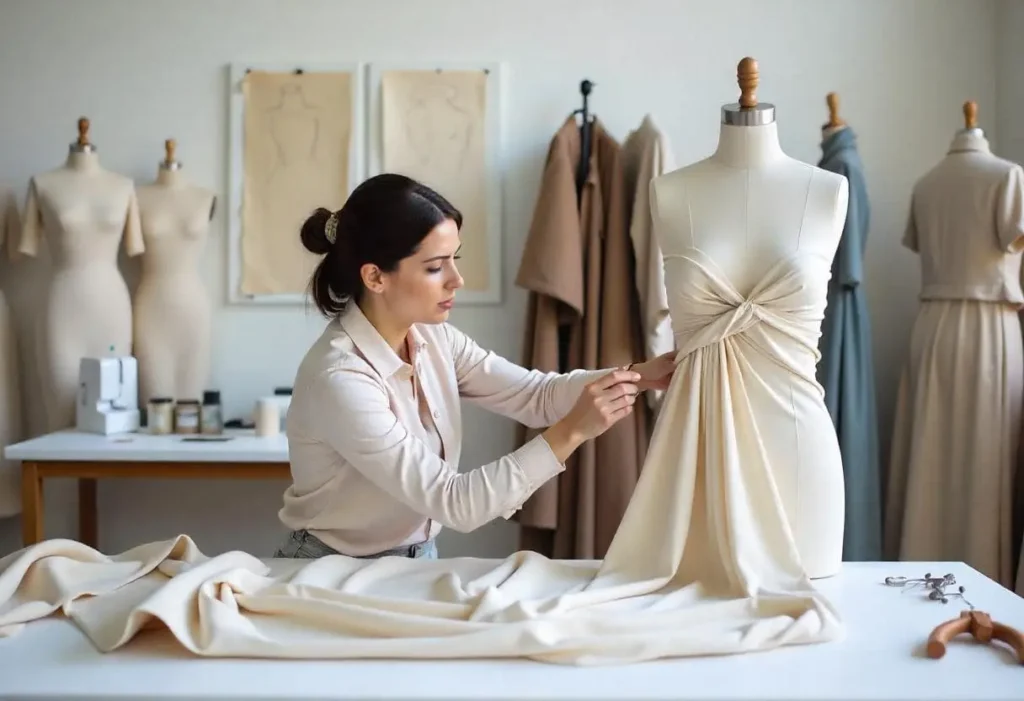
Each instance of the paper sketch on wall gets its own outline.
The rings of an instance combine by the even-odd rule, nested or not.
[[[307,289],[311,272],[320,258],[305,251],[298,235],[303,221],[318,206],[340,209],[349,191],[349,167],[352,136],[352,75],[346,72],[309,73],[250,71],[244,79],[244,177],[241,216],[242,271],[239,291],[251,295],[300,294]]]
[[[402,173],[415,178],[436,189],[462,211],[464,217],[460,269],[467,290],[486,290],[490,287],[488,221],[488,180],[486,151],[487,73],[481,70],[397,70],[383,72],[381,76],[382,122],[382,164],[385,171]]]

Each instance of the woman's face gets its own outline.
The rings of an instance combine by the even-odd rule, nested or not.
[[[410,256],[402,260],[395,271],[381,274],[381,299],[392,314],[403,323],[440,323],[447,320],[454,301],[456,291],[465,284],[457,269],[456,262],[461,244],[459,231],[454,221],[447,219],[432,230],[422,241],[418,250]]]

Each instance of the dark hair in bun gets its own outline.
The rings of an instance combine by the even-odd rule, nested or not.
[[[364,290],[360,271],[364,264],[373,264],[385,272],[393,272],[401,260],[413,254],[430,231],[447,219],[452,219],[460,229],[463,215],[437,192],[411,178],[386,172],[368,179],[357,186],[337,214],[336,236],[333,242],[328,239],[326,226],[333,212],[324,208],[317,208],[302,225],[300,235],[304,247],[312,253],[326,256],[316,267],[310,282],[310,294],[317,308],[328,318],[340,316],[349,300],[360,301]]]

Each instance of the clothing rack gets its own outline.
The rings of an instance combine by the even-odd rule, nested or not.
[[[577,197],[579,198],[588,175],[591,141],[591,124],[588,103],[588,99],[594,85],[592,81],[585,79],[580,83],[579,89],[582,96],[582,108],[574,110],[573,114],[581,114],[581,120],[580,132],[581,138],[581,154],[577,169],[576,183]]]

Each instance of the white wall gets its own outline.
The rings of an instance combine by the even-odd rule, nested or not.
[[[996,56],[997,93],[996,102],[997,145],[1000,155],[1024,164],[1024,66],[1024,3],[1020,0],[1000,0],[997,5],[998,42]]]
[[[898,244],[914,178],[940,158],[961,121],[961,102],[977,99],[983,126],[995,137],[997,12],[995,2],[862,0],[787,2],[557,1],[482,2],[458,1],[212,0],[59,2],[54,0],[0,0],[0,180],[22,191],[30,175],[62,163],[80,114],[92,119],[92,136],[106,166],[144,181],[153,177],[165,137],[174,137],[192,178],[226,193],[227,64],[238,61],[323,61],[395,59],[506,60],[510,66],[506,192],[505,301],[501,308],[457,308],[452,320],[484,344],[518,359],[526,295],[511,286],[532,207],[547,141],[578,100],[577,83],[584,77],[595,80],[594,111],[621,138],[650,111],[669,132],[681,164],[701,158],[715,147],[720,104],[736,99],[735,68],[740,57],[752,54],[761,64],[760,100],[776,103],[783,147],[793,156],[813,162],[819,157],[819,128],[826,115],[824,94],[839,91],[844,115],[859,135],[874,210],[865,272],[874,326],[883,439],[888,442],[894,392],[916,304],[917,260]],[[100,483],[101,548],[110,551],[187,531],[210,553],[233,547],[267,555],[283,534],[275,516],[285,483],[134,482]],[[216,306],[212,385],[222,390],[229,416],[248,411],[254,399],[275,385],[290,384],[297,362],[323,322],[302,308],[241,308],[226,305],[225,208],[220,207],[204,270]],[[511,422],[469,411],[464,469],[513,448]],[[445,554],[503,555],[515,546],[515,526],[499,521],[472,535],[444,534],[441,544]],[[47,486],[47,536],[74,536],[75,502],[69,485]],[[15,307],[26,308],[37,272],[29,262],[0,269]],[[17,519],[0,523],[0,553],[18,546]],[[1024,110],[1018,80],[1014,104],[1001,104],[1003,124]],[[1020,47],[1005,48],[1003,58],[1021,64]],[[1021,4],[1002,13],[1022,27]],[[1021,72],[1003,72],[1005,85]]]

